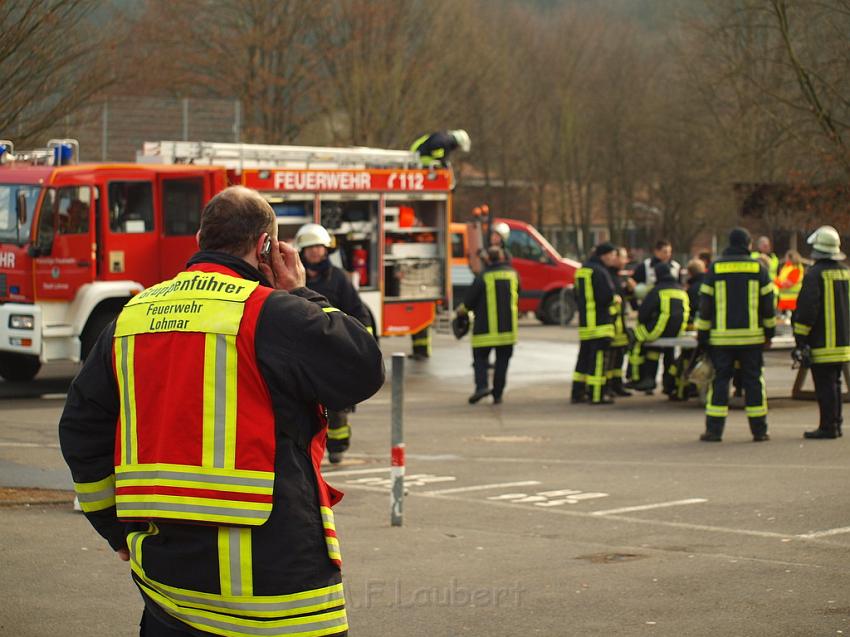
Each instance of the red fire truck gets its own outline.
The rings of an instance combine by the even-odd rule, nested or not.
[[[51,140],[46,150],[16,153],[10,141],[0,141],[0,293],[0,377],[20,382],[34,378],[43,362],[85,359],[99,333],[130,297],[150,285],[177,273],[196,249],[195,236],[203,206],[216,193],[230,184],[242,184],[262,191],[277,212],[280,238],[290,239],[301,224],[314,221],[326,225],[337,239],[339,262],[359,280],[361,292],[384,335],[414,333],[433,322],[437,307],[447,307],[447,254],[452,178],[449,170],[420,170],[415,153],[374,149],[344,149],[178,142],[147,143],[134,164],[74,164],[77,147],[73,140]]]

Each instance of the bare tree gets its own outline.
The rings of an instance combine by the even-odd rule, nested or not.
[[[146,10],[135,25],[135,52],[138,72],[124,83],[125,91],[150,92],[180,96],[236,97],[242,102],[244,115],[243,133],[246,140],[273,143],[291,142],[316,116],[314,105],[319,84],[317,69],[318,58],[311,26],[321,4],[308,0],[150,0]]]
[[[119,71],[115,48],[122,31],[119,25],[106,30],[98,22],[110,22],[108,12],[95,0],[4,0],[0,5],[0,81],[3,92],[0,102],[0,130],[21,144],[35,143],[38,137],[60,120],[80,110],[93,95],[114,83]]]

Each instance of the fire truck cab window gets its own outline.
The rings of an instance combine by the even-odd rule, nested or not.
[[[466,256],[464,247],[463,234],[461,233],[452,233],[451,236],[452,241],[451,244],[451,254],[452,258],[463,258]]]
[[[89,234],[89,220],[91,205],[91,193],[88,187],[59,188],[55,208],[58,215],[57,233],[62,235]]]
[[[203,195],[203,180],[198,178],[190,179],[173,179],[165,180],[162,185],[162,204],[164,229],[165,235],[174,236],[192,235],[196,233],[199,227]]]
[[[516,258],[537,261],[545,260],[545,256],[541,247],[527,232],[511,229],[507,245],[509,251],[512,258]]]
[[[152,186],[151,182],[133,181],[131,182],[111,182],[108,189],[109,219],[111,231],[115,233],[141,233],[153,231],[154,227],[153,216],[153,201]]]

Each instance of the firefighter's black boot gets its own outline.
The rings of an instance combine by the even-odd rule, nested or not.
[[[578,381],[574,381],[572,385],[571,402],[573,404],[586,402],[587,398],[587,392],[586,383]]]
[[[608,386],[613,395],[623,397],[627,397],[632,395],[623,385],[622,378],[614,378],[609,381]]]
[[[719,442],[722,440],[722,436],[725,424],[725,419],[711,416],[706,416],[706,431],[699,437],[700,441],[709,442]]]
[[[761,442],[770,440],[770,437],[767,432],[767,426],[766,419],[762,417],[749,418],[749,424],[754,442]]]

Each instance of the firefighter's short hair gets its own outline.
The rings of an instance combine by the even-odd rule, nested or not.
[[[220,251],[240,257],[250,252],[264,233],[275,234],[276,220],[275,214],[269,203],[257,191],[241,186],[232,186],[220,192],[208,202],[202,213],[199,240],[199,245],[202,250]]]

